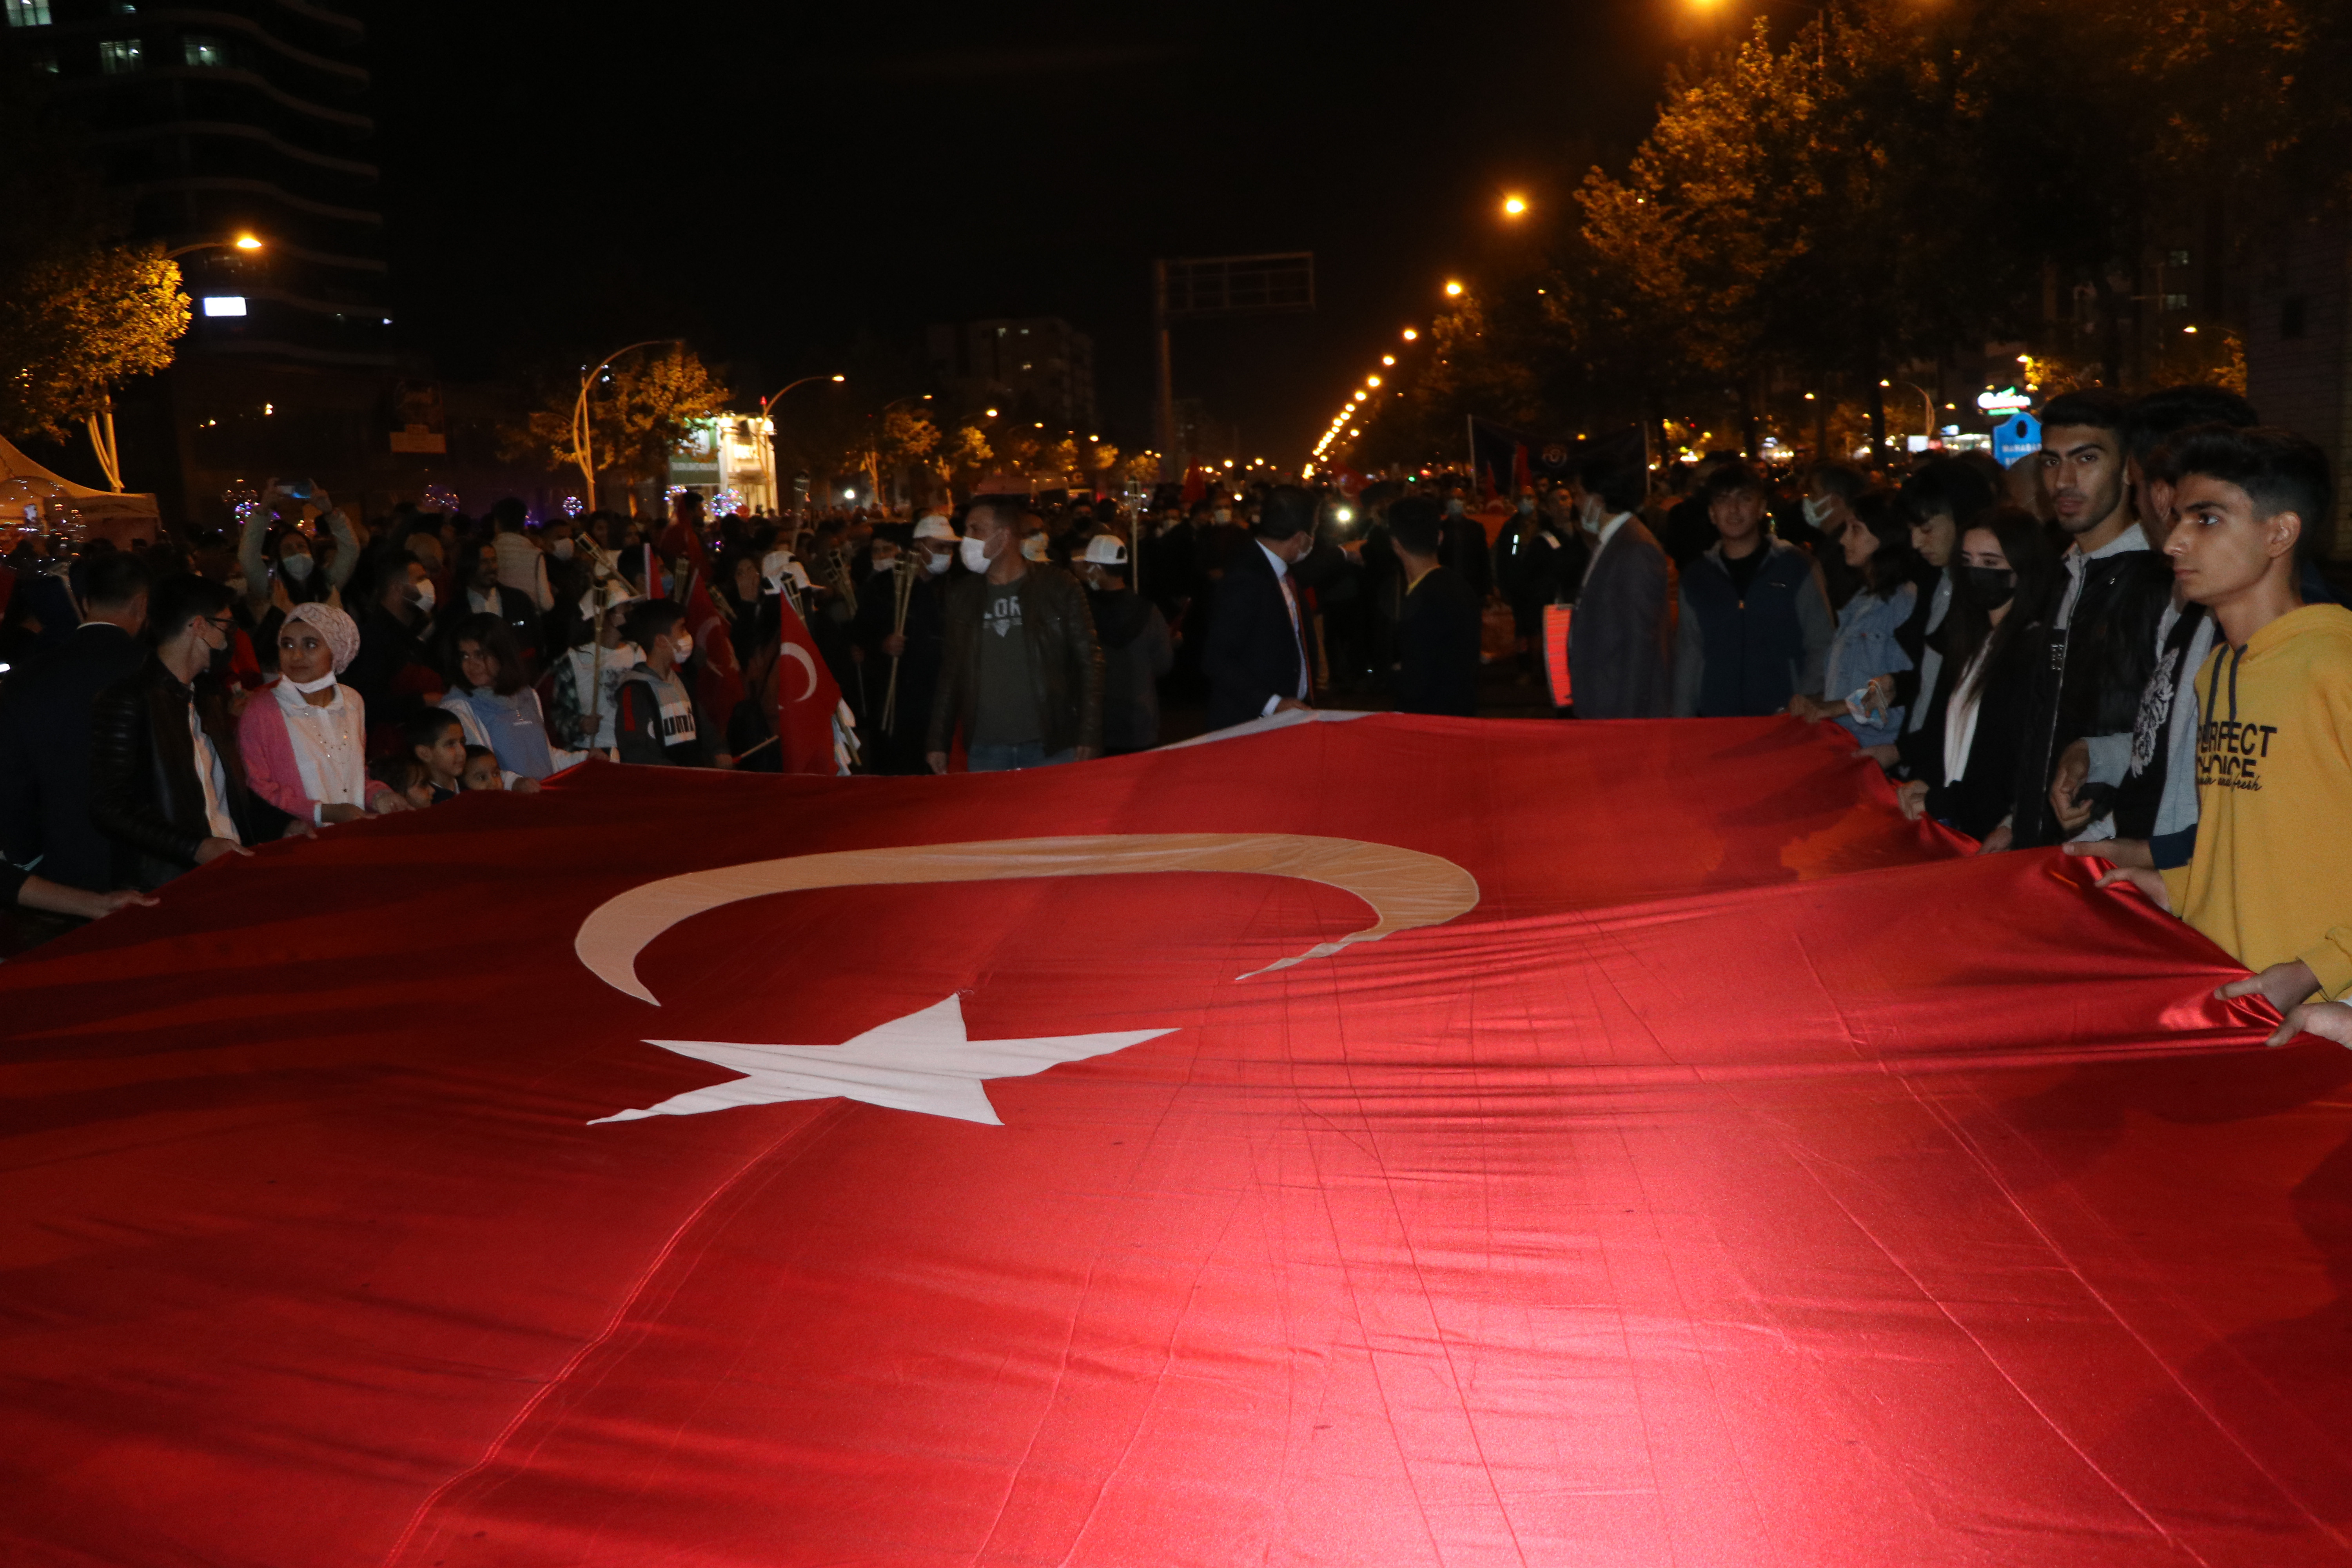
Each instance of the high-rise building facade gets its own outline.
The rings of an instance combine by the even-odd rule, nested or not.
[[[135,238],[160,240],[177,254],[196,315],[182,354],[354,368],[389,366],[392,342],[363,28],[358,20],[311,0],[209,0],[200,8],[131,0],[0,0],[0,47],[22,71],[53,79],[58,107],[86,128],[110,186],[129,202]],[[241,235],[260,242],[257,250],[235,247]]]
[[[990,319],[957,326],[933,326],[929,332],[929,356],[933,375],[959,404],[1002,403],[1019,417],[1042,423],[1056,431],[1087,435],[1097,424],[1092,339],[1059,318]]]

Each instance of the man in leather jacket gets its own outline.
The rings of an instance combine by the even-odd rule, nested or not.
[[[950,742],[961,726],[973,772],[1042,765],[1098,756],[1102,743],[1103,660],[1084,592],[1066,572],[1023,560],[1017,540],[1025,498],[989,495],[974,500],[960,550],[970,574],[951,584],[947,594],[942,667],[930,716],[927,760],[934,773],[946,772]]]
[[[2034,607],[2044,628],[2034,668],[2034,683],[2010,834],[1987,838],[1988,847],[2030,847],[2055,844],[2068,836],[2051,805],[2050,785],[2060,758],[2075,739],[2131,727],[2143,688],[2155,663],[2155,628],[2171,591],[2167,563],[2150,552],[2126,475],[2122,432],[2127,403],[2114,392],[2094,388],[2060,395],[2043,408],[2042,481],[2060,528],[2072,537],[2049,606]]]
[[[247,846],[271,833],[265,819],[286,820],[247,794],[225,690],[214,672],[226,663],[234,628],[233,596],[226,587],[190,574],[168,578],[152,595],[150,621],[156,650],[137,673],[99,693],[91,716],[91,818],[114,846],[116,885],[151,889],[224,855],[250,853]]]

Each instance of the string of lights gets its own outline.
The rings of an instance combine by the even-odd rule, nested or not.
[[[1384,380],[1379,370],[1366,374],[1360,384],[1351,388],[1349,396],[1337,413],[1312,451],[1307,471],[1311,475],[1315,465],[1323,461],[1334,444],[1343,438],[1359,438],[1362,433],[1360,420],[1373,394],[1381,390]],[[1401,339],[1407,345],[1417,342],[1421,335],[1418,328],[1408,326],[1402,330]],[[1463,293],[1463,285],[1454,279],[1444,284],[1447,296],[1457,298]],[[1393,352],[1381,356],[1381,369],[1391,369],[1399,363]]]
[[[1317,465],[1323,462],[1337,442],[1360,438],[1362,434],[1361,421],[1371,397],[1383,384],[1380,372],[1368,373],[1360,384],[1351,388],[1347,401],[1340,406],[1313,449],[1306,472],[1310,478]],[[1499,211],[1506,223],[1516,224],[1528,214],[1530,205],[1525,195],[1508,191],[1501,195]],[[1449,300],[1459,300],[1466,293],[1466,286],[1458,279],[1447,279],[1443,285],[1443,295]],[[1409,345],[1418,341],[1421,332],[1410,325],[1402,330],[1402,341]],[[1382,369],[1393,368],[1397,363],[1395,353],[1381,355]]]

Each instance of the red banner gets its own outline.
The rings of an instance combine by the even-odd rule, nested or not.
[[[0,1562],[449,1568],[861,1563],[2289,1564],[2342,1561],[2351,1505],[2351,1053],[2315,1044],[2262,1052],[2263,1023],[2209,999],[2236,968],[2191,931],[2044,851],[1974,858],[1895,812],[1885,784],[1833,730],[1780,721],[1559,724],[1377,717],[1024,774],[828,781],[591,765],[531,795],[479,795],[224,859],[0,973],[6,1307],[0,1320]]]

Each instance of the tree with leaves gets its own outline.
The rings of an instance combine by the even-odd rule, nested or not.
[[[36,93],[12,83],[0,86],[0,207],[13,216],[0,229],[0,429],[14,437],[68,440],[77,426],[87,431],[105,481],[117,491],[123,488],[112,418],[112,389],[124,381],[167,369],[191,319],[178,268],[159,245],[125,243],[126,216],[80,157],[79,143]]]
[[[530,411],[524,426],[509,432],[504,447],[510,457],[537,450],[551,468],[593,464],[596,472],[614,474],[635,493],[635,486],[665,476],[670,457],[695,421],[722,414],[730,399],[729,390],[688,348],[679,343],[659,353],[629,354],[614,363],[585,393],[588,451],[582,452],[575,420],[582,396],[576,382],[567,388],[554,381],[542,405]]]

